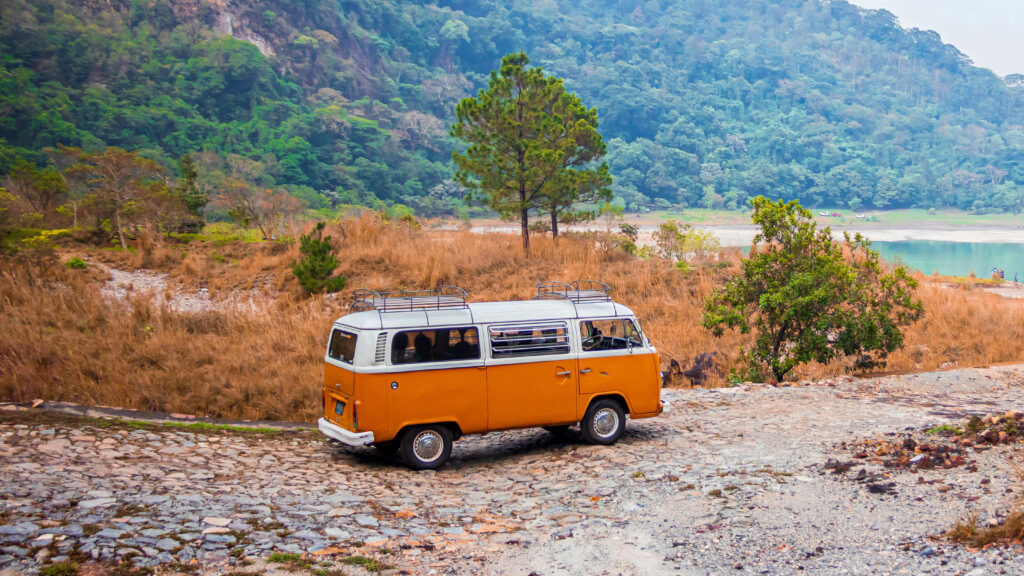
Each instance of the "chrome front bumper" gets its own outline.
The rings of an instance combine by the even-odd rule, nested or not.
[[[372,432],[364,432],[358,433],[350,431],[333,424],[321,417],[318,421],[318,427],[321,433],[331,438],[350,446],[365,446],[374,443],[374,436]]]

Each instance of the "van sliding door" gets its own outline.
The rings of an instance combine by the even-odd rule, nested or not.
[[[542,323],[493,325],[488,328],[487,408],[488,428],[493,430],[522,427],[567,424],[577,421],[576,408],[577,384],[577,364],[575,356],[570,353],[567,322],[546,322]]]

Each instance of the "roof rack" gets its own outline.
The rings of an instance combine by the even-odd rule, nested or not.
[[[353,299],[350,309],[355,312],[373,310],[380,312],[389,312],[412,311],[468,308],[466,291],[456,286],[448,285],[438,285],[434,290],[380,292],[367,289],[359,289],[354,292]]]
[[[538,283],[535,299],[565,299],[576,303],[599,302],[606,302],[611,301],[610,292],[610,286],[602,282],[591,280],[576,280],[570,283],[555,281],[547,281]]]

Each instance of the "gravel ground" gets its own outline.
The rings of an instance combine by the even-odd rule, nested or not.
[[[1023,574],[1024,550],[1014,547],[970,551],[937,537],[968,511],[979,512],[981,525],[1003,516],[1019,490],[1010,467],[1020,448],[1006,444],[971,452],[975,465],[943,470],[893,471],[861,458],[847,474],[834,474],[824,463],[854,459],[846,443],[963,421],[969,415],[1024,410],[1024,365],[865,379],[837,379],[778,389],[754,385],[717,390],[665,390],[670,409],[660,418],[631,422],[622,440],[613,448],[582,445],[576,432],[559,438],[537,429],[468,437],[457,443],[450,464],[438,472],[413,472],[371,450],[351,449],[324,442],[313,430],[269,434],[130,425],[3,407],[0,424],[0,575],[27,574],[68,557],[99,570],[121,559],[166,573],[187,568],[206,574],[363,574],[367,573],[560,575],[599,574]],[[877,494],[862,475],[888,486]]]

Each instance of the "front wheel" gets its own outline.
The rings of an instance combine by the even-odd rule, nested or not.
[[[412,427],[406,431],[402,438],[400,448],[403,459],[407,466],[415,470],[436,469],[443,465],[449,458],[452,450],[452,434],[448,427],[441,425],[426,425]]]
[[[615,443],[623,433],[625,424],[625,417],[624,412],[620,404],[613,400],[605,398],[593,402],[588,409],[581,424],[581,431],[583,439],[591,444],[610,445]]]

